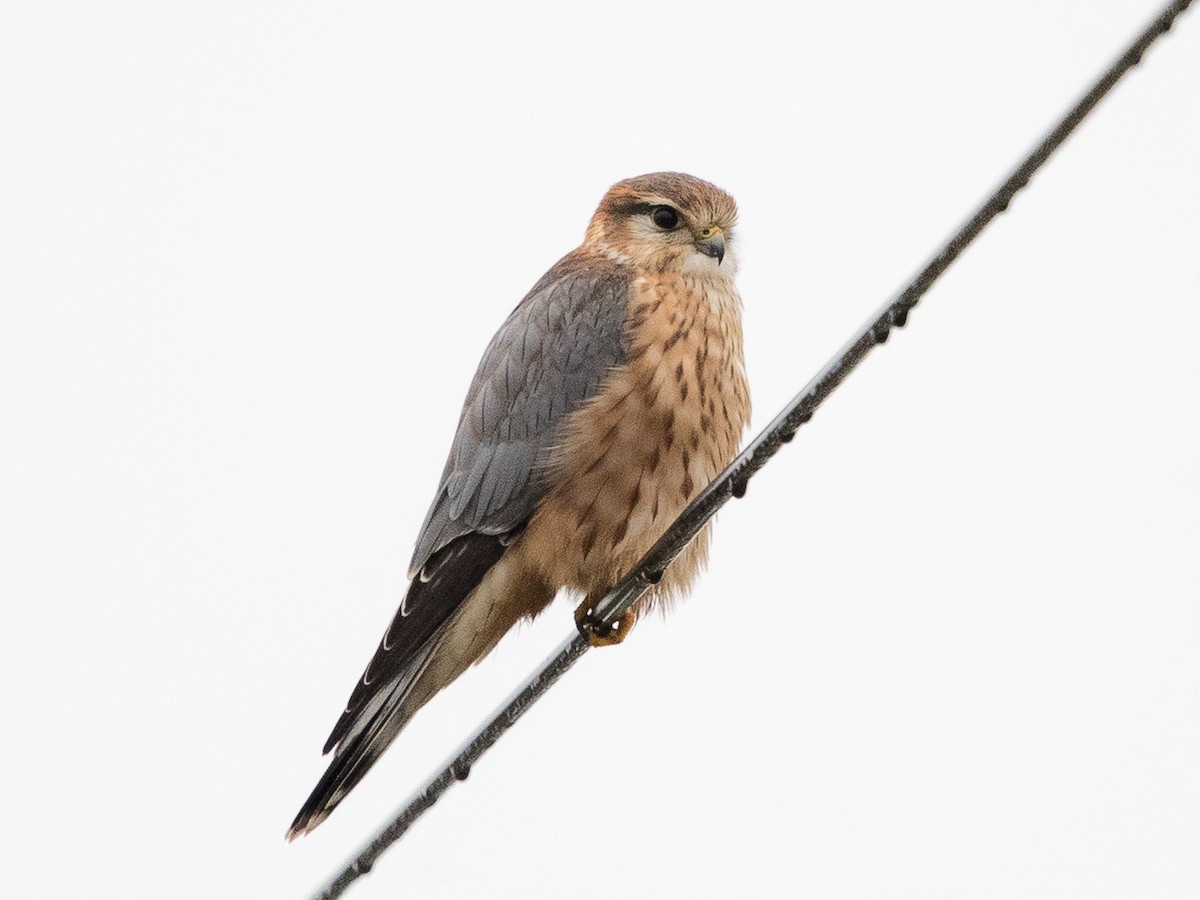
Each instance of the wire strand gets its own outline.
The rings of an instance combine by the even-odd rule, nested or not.
[[[1191,5],[1192,0],[1174,0],[1145,28],[1044,137],[904,287],[896,292],[725,470],[697,496],[633,570],[597,603],[576,634],[570,637],[505,701],[485,724],[455,752],[436,775],[412,795],[400,812],[312,897],[316,900],[335,900],[360,876],[367,874],[384,851],[395,842],[457,781],[465,780],[473,764],[589,649],[586,632],[602,633],[652,585],[712,516],[730,499],[744,496],[749,480],[808,422],[821,403],[839,386],[875,346],[887,340],[893,328],[904,326],[912,309],[935,282],[995,217],[1006,210],[1016,195],[1121,78],[1141,60],[1146,50],[1171,28],[1177,17]]]

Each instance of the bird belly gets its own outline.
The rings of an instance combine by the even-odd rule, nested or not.
[[[590,402],[572,415],[546,478],[549,490],[520,543],[534,570],[546,573],[548,582],[595,596],[606,592],[639,561],[683,509],[734,457],[749,412],[736,293],[722,306],[703,287],[681,283],[665,299],[649,289],[633,293],[630,315],[630,345],[627,364],[613,371]],[[667,600],[688,587],[707,557],[709,530],[707,525],[664,574],[663,579],[642,603],[643,607]]]

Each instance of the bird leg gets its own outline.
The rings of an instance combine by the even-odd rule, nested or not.
[[[620,643],[628,636],[637,619],[637,615],[631,608],[619,616],[611,623],[605,623],[594,615],[594,602],[588,597],[577,608],[575,614],[576,625],[579,631],[592,647],[612,646]]]

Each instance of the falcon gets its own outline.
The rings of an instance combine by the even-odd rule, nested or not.
[[[743,357],[734,233],[737,211],[733,197],[712,184],[686,174],[663,172],[623,180],[608,190],[591,219],[583,243],[551,268],[517,306],[488,345],[467,394],[445,468],[415,545],[407,593],[323,748],[334,758],[287,832],[289,841],[318,826],[360,780],[420,708],[490,650],[520,619],[536,617],[562,588],[584,597],[575,614],[581,623],[598,600],[639,561],[683,509],[734,458],[751,410]],[[648,609],[664,606],[688,588],[707,558],[710,526],[706,525],[645,596],[608,629],[584,628],[592,644],[617,644]]]

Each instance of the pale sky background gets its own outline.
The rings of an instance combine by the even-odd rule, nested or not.
[[[427,707],[328,823],[290,846],[282,834],[325,766],[318,751],[405,588],[404,571],[475,365],[492,332],[545,269],[575,245],[608,184],[645,171],[680,169],[722,184],[739,200],[746,349],[758,431],[934,249],[1159,6],[1149,1],[522,4],[8,3],[0,7],[0,569],[0,882],[5,897],[303,897],[326,879],[573,627],[565,598]],[[1192,11],[996,223],[719,521],[710,569],[675,615],[642,623],[623,647],[589,654],[348,896],[353,897],[1194,897],[1200,894],[1200,355],[1200,18]]]

